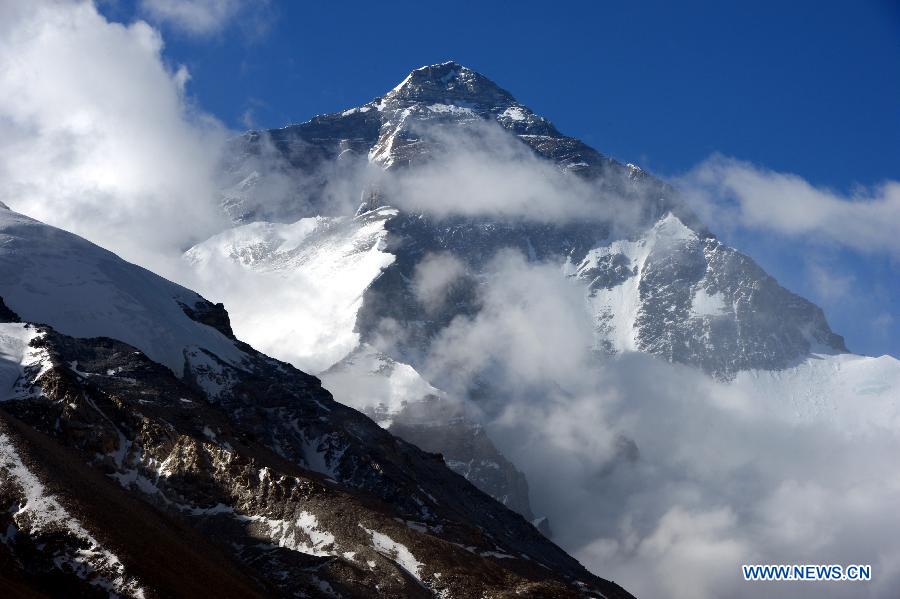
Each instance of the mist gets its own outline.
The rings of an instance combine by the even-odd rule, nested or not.
[[[534,513],[549,517],[555,540],[598,574],[614,579],[640,597],[756,597],[847,596],[849,587],[830,583],[744,583],[739,566],[745,563],[871,563],[876,574],[872,583],[853,586],[854,596],[890,597],[900,582],[900,542],[893,533],[900,525],[900,517],[892,507],[900,498],[900,481],[892,465],[900,444],[888,421],[834,418],[828,410],[800,420],[787,396],[764,399],[743,383],[720,383],[689,367],[674,365],[638,352],[607,356],[590,351],[591,318],[581,306],[584,289],[563,275],[558,265],[530,263],[521,255],[504,251],[492,261],[482,294],[483,309],[475,317],[458,317],[439,335],[428,358],[427,378],[439,387],[467,396],[499,448],[528,476]],[[879,409],[860,395],[857,411]]]
[[[193,106],[186,90],[190,75],[184,66],[169,68],[161,56],[164,46],[160,33],[140,20],[127,26],[107,21],[91,3],[11,1],[0,10],[0,110],[0,200],[14,210],[77,233],[137,263],[171,274],[181,251],[228,224],[216,202],[216,171],[227,132],[217,120]]]

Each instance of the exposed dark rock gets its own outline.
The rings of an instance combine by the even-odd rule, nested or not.
[[[387,428],[390,432],[426,451],[439,453],[449,467],[480,489],[530,521],[534,519],[530,506],[528,485],[524,475],[498,451],[482,427],[454,409],[451,402],[432,397],[420,402],[408,404],[403,411],[393,416],[391,425]]]
[[[617,586],[593,576],[525,521],[446,468],[441,458],[400,441],[357,412],[333,401],[314,378],[252,351],[240,369],[207,354],[186,356],[195,374],[192,388],[133,348],[111,339],[73,339],[43,327],[31,345],[47,352],[43,368],[29,370],[21,386],[32,394],[4,403],[0,419],[0,445],[5,469],[22,460],[16,475],[0,476],[0,500],[7,505],[24,505],[27,492],[45,498],[11,517],[16,534],[0,544],[0,560],[6,581],[50,594],[63,587],[86,596],[115,577],[121,595],[143,589],[147,597],[197,595],[190,585],[226,596],[324,596],[330,591],[349,597],[421,597],[447,592],[456,597],[496,596],[571,597],[600,592],[609,597],[631,597]],[[51,498],[83,532],[53,536],[51,529],[34,524]],[[88,570],[78,571],[74,552],[88,548],[116,556],[116,563],[93,557]],[[25,473],[42,483],[40,488],[17,483]],[[200,393],[215,381],[217,393]]]
[[[20,322],[20,318],[16,313],[6,306],[4,302],[2,297],[0,297],[0,322]]]
[[[214,328],[222,333],[229,338],[234,339],[235,337],[231,327],[230,318],[227,311],[222,303],[212,303],[204,300],[198,301],[191,307],[179,302],[185,314],[194,321],[202,323]]]

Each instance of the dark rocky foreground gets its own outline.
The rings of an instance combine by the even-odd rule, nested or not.
[[[12,399],[0,404],[0,529],[0,590],[4,596],[39,596],[250,597],[257,596],[432,597],[632,597],[617,585],[592,575],[521,517],[484,494],[445,466],[442,459],[394,437],[359,413],[333,401],[316,379],[241,345],[248,358],[237,368],[207,353],[205,369],[197,356],[186,356],[186,382],[130,346],[107,338],[75,339],[38,325],[2,324],[6,327],[31,327],[31,346],[41,360],[25,367]]]

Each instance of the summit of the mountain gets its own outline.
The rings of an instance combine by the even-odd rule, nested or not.
[[[516,103],[511,94],[483,75],[454,61],[449,61],[438,64],[428,65],[415,69],[399,84],[384,97],[411,103],[455,103],[472,105],[482,108],[495,108]]]

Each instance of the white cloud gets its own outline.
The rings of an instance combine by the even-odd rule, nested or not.
[[[611,174],[604,182],[608,187],[562,172],[554,163],[540,158],[526,145],[493,122],[479,122],[453,128],[423,123],[413,129],[428,158],[413,169],[397,169],[388,172],[380,182],[389,201],[401,209],[424,213],[436,218],[469,217],[490,217],[514,221],[564,223],[588,219],[609,220],[625,225],[636,223],[641,207],[640,202],[625,199],[607,188],[625,188],[638,191],[624,179],[613,183]]]
[[[254,4],[245,0],[141,0],[141,8],[144,14],[154,21],[169,24],[188,33],[198,35],[207,35],[220,32],[243,11]]]
[[[452,287],[465,273],[465,266],[459,259],[449,253],[427,254],[416,266],[412,288],[417,300],[422,303],[427,311],[432,312],[442,308]]]
[[[473,378],[486,369],[510,384],[515,383],[523,388],[553,379],[579,380],[587,363],[586,349],[591,345],[592,335],[581,289],[564,278],[558,266],[549,264],[530,265],[519,252],[502,251],[490,261],[483,274],[488,283],[482,290],[481,311],[474,317],[457,316],[432,344],[427,369],[441,386],[460,392],[464,391]]]
[[[844,597],[891,597],[900,581],[900,542],[893,533],[900,524],[894,505],[900,498],[900,479],[893,472],[892,458],[900,449],[900,440],[885,419],[874,417],[875,425],[852,423],[831,413],[854,413],[854,407],[824,405],[802,422],[794,416],[802,404],[777,394],[779,377],[773,375],[772,394],[759,390],[764,373],[749,378],[753,387],[715,381],[698,371],[637,353],[603,358],[590,353],[592,322],[583,307],[583,289],[564,277],[558,265],[528,263],[520,254],[508,252],[496,256],[485,274],[479,314],[455,319],[438,337],[427,362],[429,381],[458,395],[476,389],[470,400],[496,444],[528,477],[534,512],[549,517],[555,541],[599,575],[615,580],[637,596],[712,599],[716,597]],[[871,563],[880,576],[867,585],[747,583],[742,579],[741,563]],[[874,409],[873,397],[851,394],[861,410]],[[867,386],[847,380],[840,384]]]
[[[842,274],[833,269],[823,265],[813,260],[807,266],[807,273],[818,296],[829,302],[833,302],[839,300],[848,296],[857,286],[855,277],[851,274]]]
[[[528,476],[536,512],[549,515],[558,541],[600,575],[615,579],[641,597],[841,596],[853,591],[869,597],[891,597],[900,583],[900,541],[897,537],[900,483],[894,462],[900,448],[896,432],[876,431],[854,437],[828,423],[787,424],[773,410],[694,371],[640,355],[625,355],[599,362],[590,352],[593,324],[583,306],[583,290],[564,278],[558,265],[530,263],[516,253],[500,253],[485,272],[479,314],[455,319],[438,337],[425,367],[431,381],[461,395],[476,381],[494,394],[478,401],[492,438]],[[142,21],[126,26],[107,22],[89,3],[18,1],[0,4],[0,201],[19,211],[79,233],[144,264],[161,268],[160,255],[174,254],[225,226],[218,213],[215,171],[224,131],[206,115],[192,110],[185,98],[188,71],[165,68],[160,34]],[[405,207],[422,207],[436,216],[496,216],[561,223],[590,216],[631,216],[621,204],[596,202],[598,190],[538,161],[524,148],[488,134],[482,141],[451,139],[419,173],[399,173],[390,185]],[[795,236],[812,236],[861,250],[897,253],[898,184],[889,183],[871,193],[847,197],[816,188],[794,176],[775,173],[720,158],[702,165],[687,180],[714,217],[734,216],[741,224]],[[296,277],[290,295],[272,292],[275,277],[243,277],[234,266],[204,273],[234,287],[248,313],[275,313],[293,305],[292,327],[313,319],[326,327],[335,314],[321,308],[348,304],[312,286],[327,277]],[[870,585],[752,585],[741,580],[739,565],[743,562],[872,563],[876,578]],[[436,302],[464,269],[452,259],[434,256],[419,269],[415,286],[423,302]],[[259,190],[281,200],[304,186],[276,169],[272,184]],[[298,339],[276,321],[254,323],[265,333],[285,333],[271,343],[296,349]],[[320,348],[333,337],[326,329],[314,329],[302,345]],[[354,284],[376,275],[343,271]],[[336,360],[353,345],[328,348]],[[341,186],[332,196],[358,201]],[[719,194],[733,201],[730,205],[711,200]],[[252,293],[267,290],[264,304]],[[839,293],[844,284],[825,281]]]
[[[0,33],[0,177],[4,182],[0,198],[13,209],[79,234],[142,264],[162,269],[165,256],[174,254],[223,226],[220,211],[216,206],[215,174],[225,131],[213,118],[192,108],[184,96],[189,74],[183,67],[171,72],[160,58],[164,42],[157,31],[140,21],[127,26],[107,21],[91,3],[16,0],[4,3]]]
[[[696,167],[677,182],[708,224],[721,230],[731,228],[736,224],[748,228],[771,231],[783,235],[834,244],[865,252],[882,252],[900,257],[900,238],[897,234],[897,224],[900,220],[900,182],[888,181],[871,189],[862,189],[850,194],[843,194],[813,185],[797,175],[771,171],[745,162],[714,155]]]

